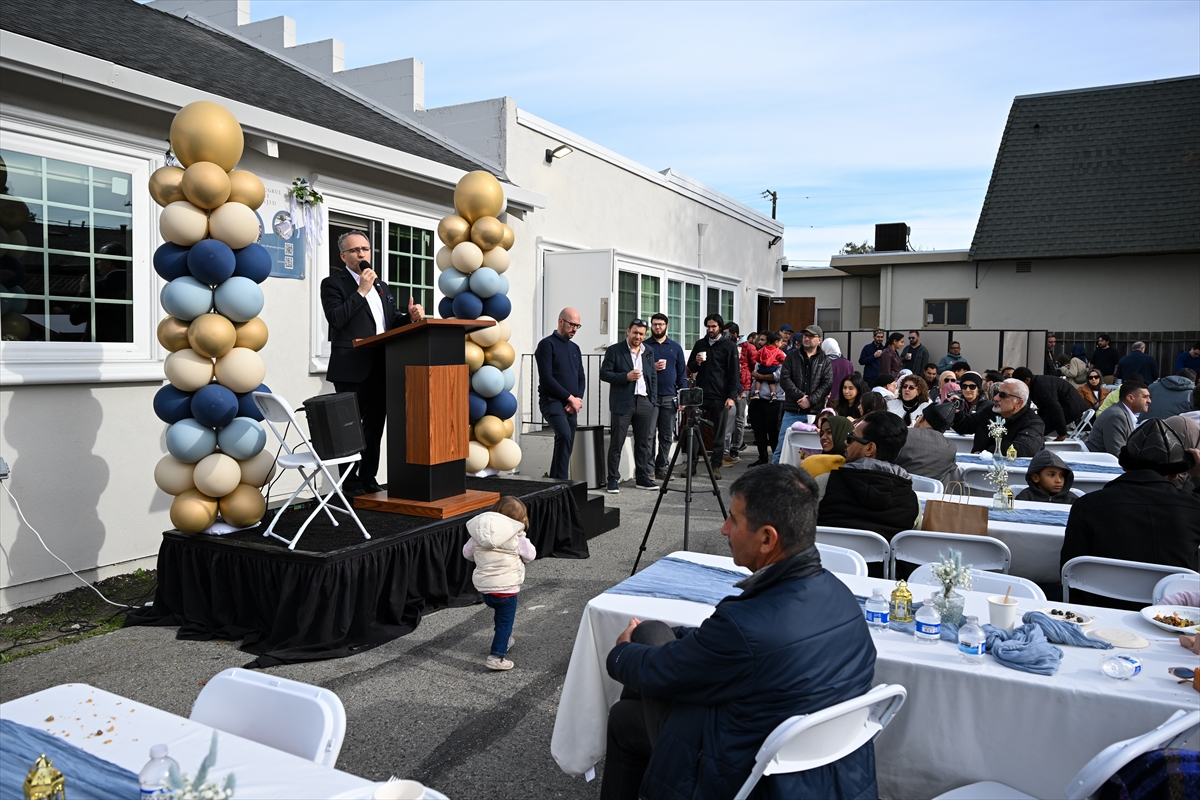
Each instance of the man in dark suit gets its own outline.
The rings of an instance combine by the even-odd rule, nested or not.
[[[656,400],[658,391],[654,352],[644,344],[647,328],[645,320],[635,319],[628,326],[626,339],[607,348],[600,370],[600,379],[610,384],[609,404],[611,415],[611,430],[607,461],[607,492],[619,494],[620,464],[621,452],[631,421],[634,429],[634,451],[636,487],[646,489],[658,488],[653,479],[653,440],[657,418]]]
[[[424,318],[423,308],[408,297],[408,314],[400,311],[386,284],[377,275],[370,264],[371,246],[367,236],[360,232],[347,232],[340,236],[337,244],[345,269],[331,269],[331,274],[321,282],[321,301],[328,324],[331,353],[326,377],[339,393],[352,392],[356,394],[364,435],[365,447],[355,475],[348,477],[342,489],[347,495],[383,491],[376,478],[380,457],[380,444],[386,416],[386,386],[384,352],[382,348],[353,348],[353,340],[373,336]]]

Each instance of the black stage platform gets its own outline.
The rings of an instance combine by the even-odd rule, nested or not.
[[[442,521],[367,510],[356,511],[372,538],[365,541],[354,522],[341,514],[335,529],[325,514],[317,515],[292,552],[281,541],[263,536],[274,510],[256,528],[223,536],[195,535],[165,531],[158,558],[158,584],[153,606],[130,613],[126,625],[179,626],[178,639],[242,639],[241,650],[258,656],[252,667],[342,657],[386,642],[415,630],[424,613],[480,602],[471,582],[472,565],[460,553],[468,537],[466,522],[474,513]],[[575,495],[587,495],[579,483],[498,476],[484,479],[467,477],[467,488],[520,496],[529,511],[529,539],[537,549],[538,557],[588,558],[585,527]],[[284,512],[275,530],[290,539],[310,513],[314,500]]]

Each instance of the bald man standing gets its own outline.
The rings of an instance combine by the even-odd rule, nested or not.
[[[565,480],[569,478],[569,467],[579,412],[582,408],[586,379],[579,347],[571,341],[580,327],[580,315],[576,309],[567,307],[560,312],[555,331],[538,343],[535,355],[539,378],[539,405],[543,418],[555,432],[552,461],[549,474],[551,478]]]

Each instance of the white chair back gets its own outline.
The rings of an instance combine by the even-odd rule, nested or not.
[[[1182,591],[1200,592],[1200,576],[1194,573],[1184,573],[1180,572],[1163,578],[1153,587],[1152,604],[1160,604],[1165,596]]]
[[[1095,409],[1087,409],[1076,423],[1069,436],[1069,440],[1081,441],[1086,438],[1093,424],[1095,416]]]
[[[779,724],[767,737],[757,754],[754,768],[734,800],[746,800],[763,775],[790,773],[813,769],[839,760],[873,739],[886,727],[905,701],[906,691],[902,685],[884,685],[875,687],[863,695],[811,714],[794,716]]]
[[[831,572],[866,577],[868,573],[867,562],[861,554],[850,549],[818,542],[816,546],[820,554],[822,566]]]
[[[340,752],[346,730],[346,714],[342,703],[336,694],[316,686],[263,673],[234,668],[222,671],[209,680],[193,705],[190,718],[209,727],[255,741],[332,768]]]
[[[1053,439],[1046,440],[1044,444],[1044,449],[1059,453],[1067,454],[1071,457],[1086,452],[1086,445],[1081,440],[1073,438],[1069,438],[1060,442]]]
[[[976,569],[1007,573],[1011,562],[1011,552],[1005,543],[994,537],[962,534],[909,530],[897,533],[892,539],[891,576],[896,574],[896,561],[903,561],[919,564],[931,563],[938,560],[952,548],[962,553],[962,560]]]
[[[867,563],[882,562],[886,579],[890,573],[891,547],[884,537],[872,531],[828,526],[818,526],[816,530],[816,542],[852,550],[859,553]]]
[[[970,572],[972,580],[972,590],[992,594],[1005,594],[1011,586],[1011,596],[1045,602],[1047,598],[1042,589],[1035,583],[1025,578],[971,568]],[[907,581],[910,587],[930,584],[932,577],[931,564],[923,564],[915,569],[910,575]]]
[[[910,475],[914,491],[941,494],[944,492],[944,487],[941,481],[934,479],[916,475]]]
[[[1062,567],[1063,603],[1069,602],[1069,590],[1074,588],[1110,598],[1130,602],[1151,603],[1156,585],[1165,577],[1185,573],[1198,574],[1191,571],[1172,566],[1090,556],[1082,556],[1071,559]]]
[[[1083,800],[1090,797],[1124,766],[1145,753],[1160,749],[1177,749],[1200,729],[1200,711],[1190,711],[1178,710],[1161,725],[1146,734],[1112,744],[1094,757],[1076,775],[1066,789],[1066,797],[1070,800]]]

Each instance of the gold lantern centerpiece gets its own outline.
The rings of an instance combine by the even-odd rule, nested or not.
[[[913,596],[904,580],[900,580],[891,594],[890,601],[889,618],[891,622],[906,623],[915,621],[912,607],[913,601]]]
[[[52,762],[45,754],[41,754],[32,767],[23,785],[23,795],[26,800],[65,800],[65,779],[61,772],[52,766]]]

